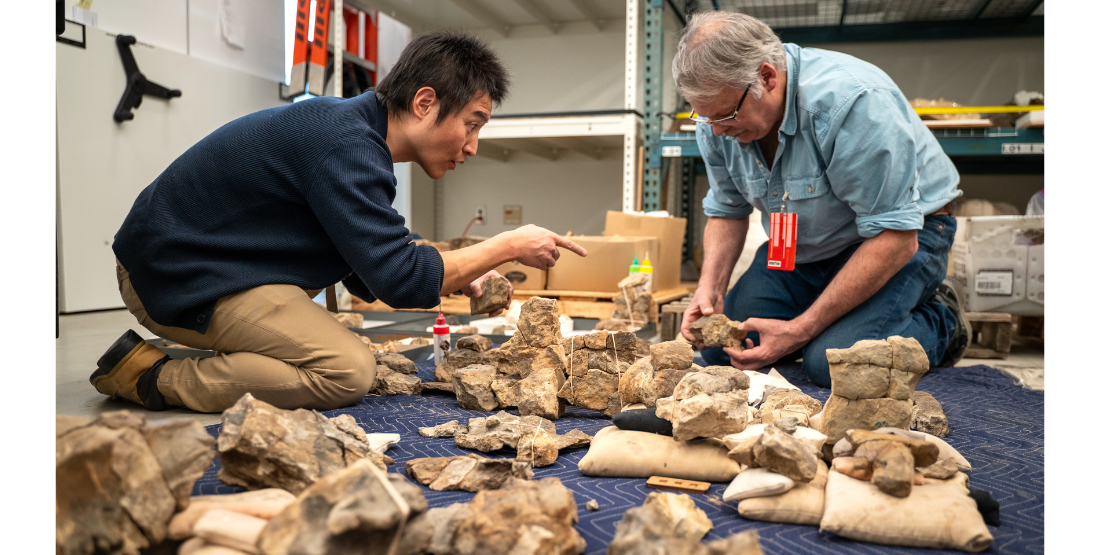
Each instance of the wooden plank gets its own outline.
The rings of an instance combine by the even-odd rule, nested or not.
[[[680,314],[676,313],[661,313],[659,321],[660,336],[662,341],[670,341],[674,339],[679,330]]]
[[[653,295],[653,300],[658,305],[677,300],[690,295],[694,292],[694,288],[678,287],[678,288],[656,291]]]
[[[964,358],[977,358],[988,359],[993,358],[1002,359],[1006,358],[1009,353],[996,351],[995,350],[971,345],[964,354]]]
[[[656,476],[651,476],[646,483],[647,488],[668,490],[686,493],[697,493],[702,494],[707,492],[711,485],[711,483],[688,480]]]
[[[533,296],[548,297],[577,297],[595,299],[613,299],[618,292],[601,292],[583,291],[561,290],[528,290],[516,289],[513,293],[514,298],[522,296],[528,298]]]
[[[1011,323],[1012,319],[1012,315],[1007,313],[985,312],[964,312],[963,315],[969,322],[1007,322]]]
[[[559,314],[563,314],[573,317],[602,319],[610,319],[614,311],[614,304],[610,302],[578,301],[558,301]]]

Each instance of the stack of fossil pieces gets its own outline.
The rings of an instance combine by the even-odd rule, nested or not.
[[[515,335],[499,348],[487,348],[492,345],[459,344],[455,351],[447,353],[434,372],[437,382],[453,382],[455,394],[462,408],[489,412],[501,408],[517,408],[521,416],[533,415],[555,421],[564,414],[566,402],[575,406],[599,411],[610,416],[618,413],[623,405],[618,391],[620,378],[635,361],[641,344],[633,333],[598,331],[582,336],[561,337],[557,300],[533,297],[522,305]]]

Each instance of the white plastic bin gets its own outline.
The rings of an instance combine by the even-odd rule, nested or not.
[[[975,312],[999,312],[1040,317],[1044,312],[1044,216],[986,216],[959,218],[952,254],[953,274],[963,286],[961,301],[965,310]]]

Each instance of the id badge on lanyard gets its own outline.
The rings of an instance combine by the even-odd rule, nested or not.
[[[797,214],[785,212],[785,203],[780,213],[770,213],[770,238],[768,248],[767,269],[791,271],[794,269],[797,243]],[[786,201],[789,193],[786,193],[783,200]]]

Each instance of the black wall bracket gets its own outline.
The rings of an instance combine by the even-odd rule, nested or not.
[[[113,116],[115,121],[120,123],[135,118],[131,110],[140,107],[144,95],[149,95],[161,98],[168,99],[182,96],[181,90],[175,89],[170,89],[150,81],[142,74],[138,68],[130,47],[137,42],[134,36],[120,34],[116,36],[116,44],[119,50],[127,81],[126,88]]]

